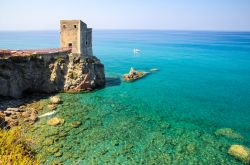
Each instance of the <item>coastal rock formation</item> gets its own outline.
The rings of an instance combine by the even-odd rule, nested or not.
[[[68,52],[55,52],[57,53],[43,54],[36,54],[24,56],[11,56],[3,58],[0,58],[0,96],[8,96],[12,97],[17,98],[21,97],[24,93],[37,92],[47,93],[60,92],[76,92],[88,90],[92,90],[96,88],[104,86],[105,83],[104,66],[95,56],[81,56],[81,54],[75,54]]]
[[[247,148],[241,145],[233,145],[229,148],[228,153],[231,155],[240,160],[244,163],[246,164],[250,164],[250,150]]]
[[[66,91],[73,92],[77,92],[82,91],[91,90],[97,87],[101,87],[104,86],[105,82],[104,67],[100,62],[95,56],[85,56],[81,57],[76,55],[77,56],[71,56],[70,58],[70,62],[68,66],[68,70],[65,82],[64,89]]]
[[[148,74],[147,72],[137,71],[132,67],[131,68],[128,74],[124,74],[124,80],[127,81],[133,81],[143,77],[144,76]]]

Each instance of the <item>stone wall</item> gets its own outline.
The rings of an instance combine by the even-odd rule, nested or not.
[[[88,56],[89,55],[93,55],[92,46],[92,28],[88,28],[87,31],[86,46]]]
[[[86,27],[88,26],[79,20],[61,20],[60,23],[60,30],[61,28],[60,35],[60,47],[69,47],[70,42],[72,45],[72,52],[75,53],[81,53],[81,32],[80,30],[88,28]]]
[[[87,28],[87,25],[83,22],[79,20],[61,20],[60,25],[61,30],[60,33],[60,46],[63,47],[69,47],[70,42],[72,45],[72,53],[75,53],[82,54],[82,56],[89,56],[93,55],[92,48],[92,30],[91,28]]]

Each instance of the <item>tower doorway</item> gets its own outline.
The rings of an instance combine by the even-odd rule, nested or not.
[[[72,48],[72,43],[69,43],[68,46],[70,48]]]

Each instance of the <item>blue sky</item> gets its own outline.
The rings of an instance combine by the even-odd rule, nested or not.
[[[55,30],[59,28],[59,19],[80,19],[87,23],[91,27],[98,29],[162,29],[185,30],[217,30],[240,31],[250,31],[250,0],[88,0],[90,1],[82,0],[0,0],[0,30]]]

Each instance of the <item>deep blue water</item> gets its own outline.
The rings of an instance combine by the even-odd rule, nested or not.
[[[216,32],[194,31],[114,30],[94,30],[93,35],[93,50],[95,55],[100,58],[105,67],[106,76],[108,80],[106,87],[95,92],[71,95],[72,94],[60,94],[64,100],[64,104],[60,108],[59,116],[65,118],[66,123],[77,120],[82,122],[84,126],[88,125],[87,129],[82,128],[83,134],[73,130],[64,141],[73,149],[63,150],[64,154],[60,159],[69,163],[74,160],[79,160],[81,165],[94,161],[100,164],[107,161],[107,163],[140,164],[154,162],[170,164],[192,163],[197,164],[215,163],[236,164],[241,163],[227,154],[228,147],[232,144],[241,144],[250,147],[250,32]],[[0,48],[18,49],[59,47],[59,33],[54,31],[45,31],[43,32],[0,32]],[[138,81],[131,83],[120,81],[121,75],[129,71],[130,67],[140,70],[148,71],[153,68],[158,68],[159,70]],[[245,140],[239,141],[214,135],[214,131],[221,128],[231,128],[243,136]],[[113,156],[121,148],[129,144],[133,146],[126,152]],[[195,146],[195,154],[187,154],[186,147],[189,143]],[[76,154],[76,158],[66,159],[67,153]],[[136,47],[142,51],[135,55],[131,50]],[[84,105],[90,107],[90,112],[81,111]],[[95,132],[101,138],[94,141],[92,136]],[[75,138],[79,140],[76,147],[71,140]],[[161,128],[162,124],[170,125],[170,129]],[[160,147],[151,146],[155,139]],[[105,154],[98,155],[104,148],[108,150]],[[119,141],[119,145],[112,145],[114,140]],[[85,152],[78,153],[82,146]],[[174,139],[177,144],[172,145]],[[171,139],[169,145],[167,139]],[[164,153],[168,155],[158,156]],[[86,121],[85,115],[89,116]],[[166,163],[161,160],[168,160]]]

